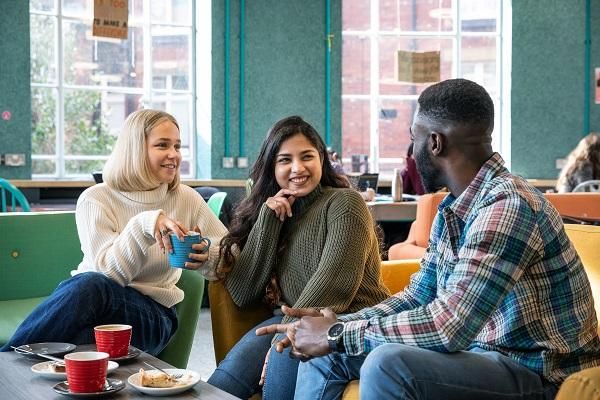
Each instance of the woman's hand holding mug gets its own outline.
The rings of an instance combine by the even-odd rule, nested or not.
[[[165,214],[161,213],[158,217],[155,226],[154,236],[161,250],[165,253],[165,248],[169,254],[172,252],[172,247],[169,235],[172,231],[181,241],[189,230],[180,222],[169,218]]]

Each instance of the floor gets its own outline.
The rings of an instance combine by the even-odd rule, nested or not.
[[[206,381],[210,376],[216,367],[213,344],[212,327],[210,317],[210,309],[206,308],[202,308],[200,314],[195,336],[187,368],[195,371],[199,373],[202,380]]]

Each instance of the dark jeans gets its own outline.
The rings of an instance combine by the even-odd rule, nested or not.
[[[256,328],[282,322],[282,316],[274,316],[258,325],[246,333],[240,340],[229,352],[224,360],[220,363],[207,382],[242,399],[246,399],[261,391],[259,382],[267,351],[271,348],[265,383],[262,389],[262,400],[280,400],[293,399],[299,361],[289,357],[289,348],[282,353],[278,353],[271,345],[273,335],[257,336],[255,332]]]
[[[9,341],[0,351],[11,350],[10,346],[18,346],[23,344],[45,342],[66,342],[76,344],[95,343],[93,328],[98,325],[118,323],[132,325],[132,345],[155,356],[164,348],[177,328],[177,315],[174,307],[168,309],[131,287],[122,287],[111,279],[99,273],[87,272],[75,276],[60,283],[53,293],[32,311],[30,315],[23,321]]]

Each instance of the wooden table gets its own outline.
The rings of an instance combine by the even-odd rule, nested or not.
[[[62,400],[73,399],[74,397],[66,396],[56,393],[52,388],[60,380],[51,380],[33,373],[30,369],[32,365],[42,361],[31,359],[13,352],[0,352],[0,398],[15,400],[44,400],[49,399]],[[140,366],[144,366],[141,361],[146,361],[162,368],[174,368],[168,364],[146,353],[142,354],[128,363],[122,362],[117,370],[109,374],[109,378],[121,379],[126,383],[126,387],[120,391],[104,398],[127,399],[137,399],[166,398],[147,395],[141,393],[127,383],[128,377],[139,371]],[[200,380],[192,389],[177,395],[171,395],[167,398],[184,399],[221,400],[234,400],[238,398]],[[96,350],[94,345],[78,346],[78,350]]]

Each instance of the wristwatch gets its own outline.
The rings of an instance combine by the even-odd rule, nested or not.
[[[344,322],[339,321],[330,326],[327,333],[327,337],[329,348],[332,352],[336,352],[340,353],[345,351],[344,347],[342,337],[344,330]]]

